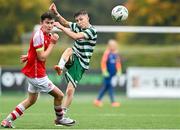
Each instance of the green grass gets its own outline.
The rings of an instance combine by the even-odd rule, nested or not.
[[[178,99],[129,99],[124,96],[118,96],[117,100],[121,101],[121,108],[112,108],[107,97],[104,98],[104,106],[101,108],[93,107],[92,102],[96,96],[95,94],[84,94],[76,93],[74,100],[72,104],[69,112],[69,116],[77,121],[77,125],[70,127],[55,127],[53,123],[54,117],[55,119],[53,108],[53,99],[49,96],[41,95],[36,104],[26,111],[23,117],[18,119],[14,123],[17,129],[180,129],[180,104]],[[0,120],[2,120],[19,102],[25,98],[24,96],[16,95],[11,96],[10,94],[5,94],[0,97]]]

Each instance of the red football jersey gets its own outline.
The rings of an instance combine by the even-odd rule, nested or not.
[[[50,34],[48,34],[44,32],[40,29],[34,33],[30,41],[30,46],[28,52],[28,59],[26,64],[22,69],[21,71],[28,77],[33,78],[41,78],[45,76],[46,76],[46,72],[45,61],[41,61],[38,59],[36,49],[44,47],[44,49],[45,51],[48,47],[50,43],[50,38],[51,38]]]

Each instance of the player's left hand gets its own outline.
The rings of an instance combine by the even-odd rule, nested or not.
[[[20,63],[24,63],[27,62],[28,59],[28,55],[21,55],[20,58]]]

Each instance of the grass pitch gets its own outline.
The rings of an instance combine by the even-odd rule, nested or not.
[[[41,95],[38,100],[36,104],[26,111],[24,115],[20,118],[14,122],[16,129],[180,129],[180,99],[129,99],[124,96],[118,96],[117,98],[121,103],[121,107],[117,108],[112,108],[107,97],[104,98],[104,106],[101,108],[94,107],[92,103],[96,96],[95,94],[85,94],[76,93],[73,102],[69,111],[69,116],[77,121],[76,125],[69,127],[64,126],[60,127],[54,126],[54,122],[55,116],[53,109],[53,98],[49,96],[45,95]],[[13,110],[16,105],[26,97],[21,94],[16,95],[12,94],[3,94],[0,98],[0,121],[7,116],[8,113]]]

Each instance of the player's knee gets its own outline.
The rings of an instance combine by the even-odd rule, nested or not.
[[[60,94],[59,98],[63,99],[64,95],[63,93],[61,94]]]
[[[73,52],[72,48],[67,48],[66,51],[67,54],[70,55],[73,53]]]
[[[62,100],[64,96],[64,94],[62,93],[60,94],[58,94],[55,98],[59,100]]]

